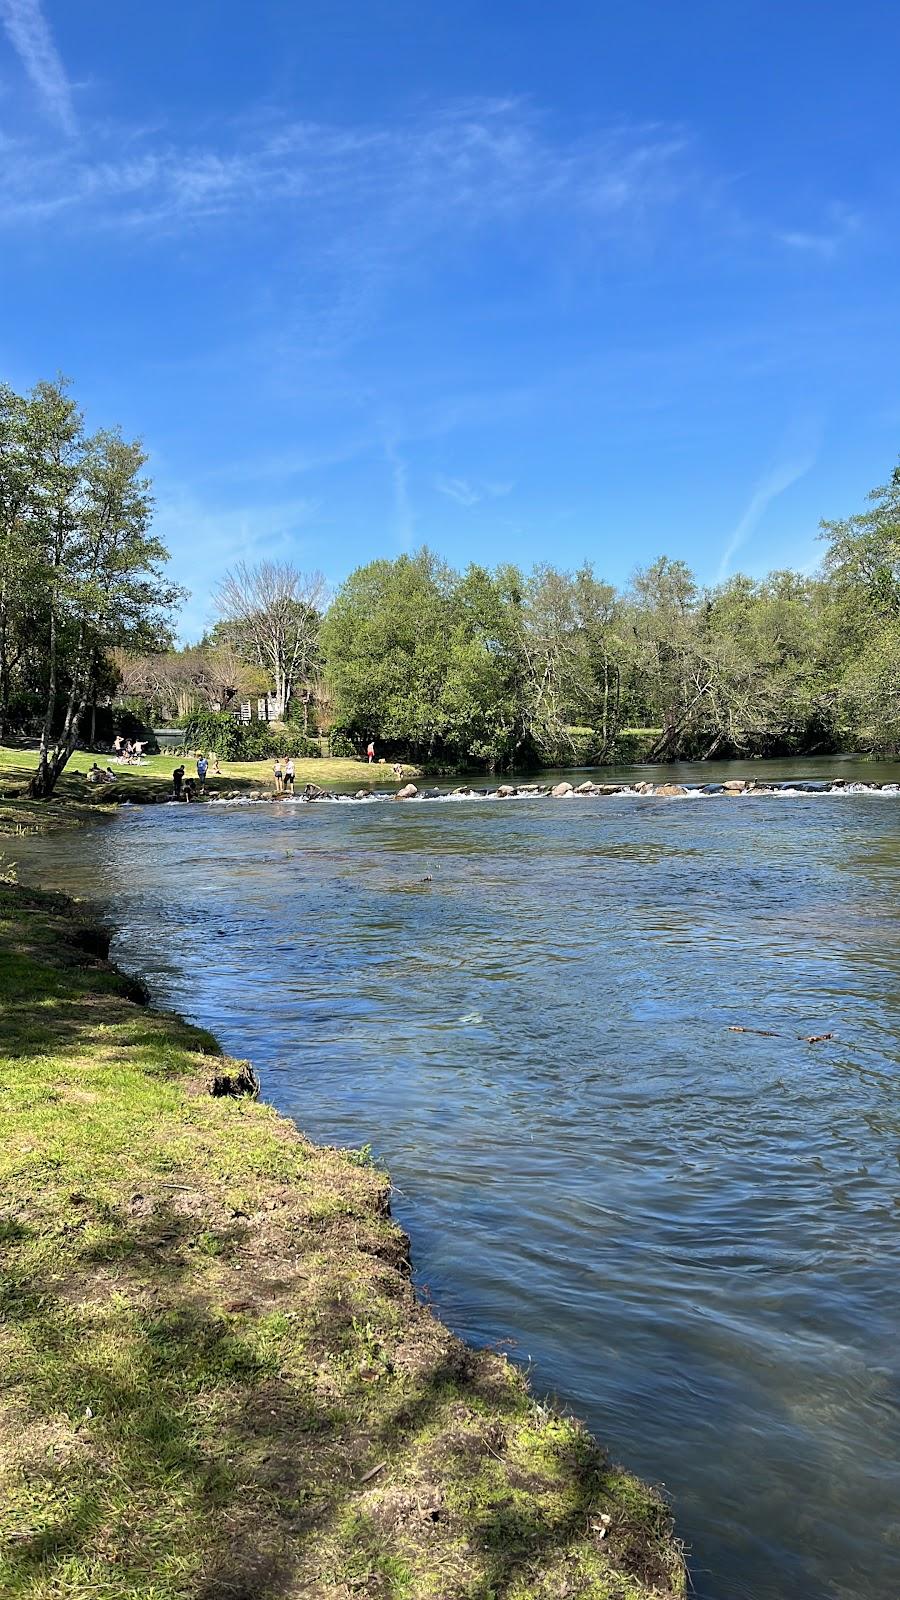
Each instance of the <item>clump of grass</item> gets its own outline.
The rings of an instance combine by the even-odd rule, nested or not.
[[[6,1266],[0,1302],[0,1593],[25,1600],[203,1600],[354,1595],[367,1600],[548,1600],[637,1600],[684,1593],[684,1569],[663,1500],[607,1460],[580,1425],[534,1402],[520,1373],[494,1352],[468,1350],[415,1299],[406,1267],[407,1241],[388,1216],[389,1180],[365,1159],[314,1146],[264,1104],[210,1097],[205,1084],[220,1063],[209,1035],[133,1002],[129,984],[102,960],[103,937],[85,936],[61,898],[0,886],[0,1079],[4,1136],[0,1153],[0,1229]]]

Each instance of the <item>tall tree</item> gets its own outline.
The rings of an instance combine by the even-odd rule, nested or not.
[[[28,622],[38,600],[39,569],[32,540],[29,536],[29,510],[32,500],[32,451],[30,447],[28,401],[6,385],[0,385],[0,738],[5,730],[13,675],[26,654],[30,632]]]
[[[320,572],[302,573],[290,564],[264,561],[252,567],[242,562],[223,577],[215,594],[216,609],[238,649],[245,650],[270,677],[276,720],[284,720],[292,693],[312,679],[319,665],[319,628],[327,590],[324,577]]]
[[[125,441],[117,432],[105,431],[87,437],[81,414],[63,384],[38,384],[29,397],[27,418],[29,493],[26,521],[43,592],[46,611],[46,649],[44,663],[44,706],[38,766],[30,788],[34,797],[49,798],[77,743],[80,719],[91,697],[98,661],[104,650],[139,639],[148,628],[157,625],[180,592],[161,575],[168,551],[149,531],[152,507],[148,480],[141,474],[146,458],[139,443]]]

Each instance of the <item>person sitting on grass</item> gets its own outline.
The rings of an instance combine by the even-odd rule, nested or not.
[[[94,784],[103,781],[103,773],[95,761],[89,769],[87,773],[87,780],[89,784]]]

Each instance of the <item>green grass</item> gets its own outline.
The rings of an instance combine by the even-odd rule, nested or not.
[[[109,756],[76,750],[64,772],[56,791],[58,798],[90,804],[117,802],[130,797],[135,799],[162,798],[170,795],[172,770],[181,763],[186,767],[186,776],[196,776],[195,760],[190,754],[172,753],[150,757],[140,766],[117,765]],[[307,782],[323,787],[390,788],[399,787],[390,766],[345,759],[316,758],[295,761],[295,790],[299,793]],[[253,762],[221,762],[221,776],[207,778],[208,794],[274,790],[272,760]],[[0,796],[23,790],[37,766],[37,751],[5,747],[0,748]],[[116,784],[88,785],[86,775],[94,760],[104,769],[108,761],[116,775]],[[404,764],[404,782],[419,774],[416,768]]]
[[[133,988],[92,951],[103,946],[63,900],[0,884],[0,1222],[5,1262],[0,1311],[0,1587],[5,1600],[344,1600],[551,1600],[564,1596],[621,1600],[684,1594],[684,1571],[663,1500],[608,1461],[580,1424],[534,1402],[520,1373],[498,1354],[468,1350],[413,1296],[406,1267],[406,1240],[388,1216],[389,1180],[367,1160],[314,1146],[265,1104],[211,1098],[205,1087],[221,1060],[210,1036],[134,1002]]]

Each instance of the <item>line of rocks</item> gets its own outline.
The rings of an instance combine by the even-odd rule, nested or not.
[[[746,779],[733,779],[718,783],[685,785],[674,782],[657,784],[644,780],[635,784],[596,783],[588,779],[576,786],[565,779],[553,785],[536,783],[517,785],[505,783],[494,789],[462,785],[448,792],[435,788],[421,790],[411,782],[394,792],[360,789],[352,797],[309,783],[297,798],[307,802],[348,800],[394,801],[481,798],[501,799],[528,797],[547,797],[555,799],[616,796],[620,794],[662,798],[677,798],[694,794],[734,796],[753,794],[773,794],[781,792],[828,793],[856,787],[866,790],[896,790],[899,786],[895,783],[838,778],[831,780],[796,780],[781,782],[769,782]],[[286,797],[262,791],[235,792],[210,798],[274,803]]]

